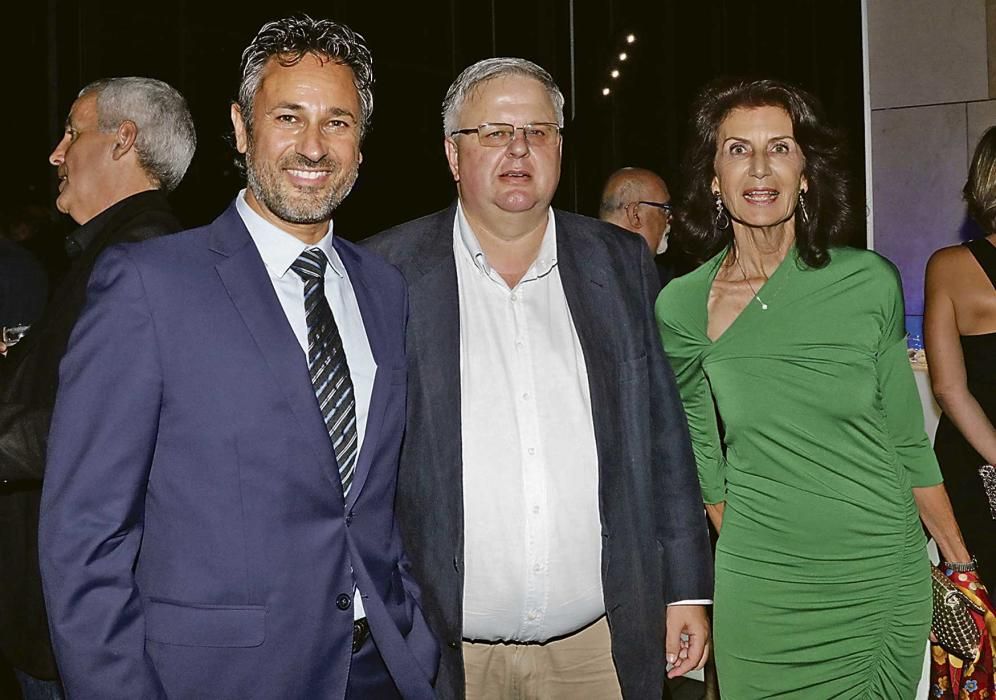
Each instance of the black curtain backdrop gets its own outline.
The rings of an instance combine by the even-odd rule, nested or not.
[[[793,82],[821,96],[833,123],[845,131],[851,144],[855,192],[864,193],[862,52],[860,0],[740,0],[736,2],[672,0],[542,0],[531,2],[439,0],[435,2],[303,2],[292,4],[176,1],[152,4],[104,0],[85,1],[39,0],[18,6],[22,21],[7,24],[5,132],[12,152],[0,207],[6,220],[32,205],[48,213],[52,244],[73,224],[54,210],[55,174],[47,161],[77,91],[92,79],[118,75],[144,75],[166,80],[188,98],[200,141],[189,173],[172,198],[183,220],[190,226],[208,222],[224,209],[243,182],[231,159],[229,103],[237,88],[240,53],[263,21],[298,11],[335,18],[365,35],[374,53],[376,78],[374,124],[364,147],[364,160],[357,185],[336,216],[336,232],[354,240],[446,206],[455,194],[443,156],[440,103],[448,85],[462,68],[481,58],[502,54],[529,58],[549,69],[567,96],[563,175],[554,205],[594,216],[603,180],[617,166],[640,165],[660,172],[675,189],[689,103],[702,85],[720,75],[775,77]],[[864,245],[864,229],[856,232],[853,243]],[[618,79],[608,77],[613,66],[621,71]]]

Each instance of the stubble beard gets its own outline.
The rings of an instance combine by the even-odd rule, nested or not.
[[[250,137],[246,154],[247,185],[254,195],[269,211],[282,220],[294,224],[316,224],[329,221],[335,210],[349,194],[358,176],[359,163],[355,163],[349,171],[344,171],[340,163],[327,155],[315,162],[303,157],[286,157],[275,164],[267,163],[257,163],[254,157],[254,143]],[[330,170],[332,181],[328,188],[316,188],[312,190],[298,188],[282,179],[281,171],[286,168],[314,169],[319,168]]]

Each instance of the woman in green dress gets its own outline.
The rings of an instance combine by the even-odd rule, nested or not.
[[[816,99],[797,88],[773,81],[713,83],[700,97],[693,112],[691,145],[685,161],[686,193],[679,213],[683,238],[707,261],[693,272],[668,284],[657,300],[656,312],[663,343],[676,374],[689,422],[706,509],[718,532],[713,640],[723,700],[770,698],[902,700],[913,697],[922,668],[931,615],[931,588],[922,519],[949,563],[971,567],[924,428],[921,407],[906,352],[901,284],[896,268],[875,253],[837,246],[852,222],[841,142],[823,120]]]

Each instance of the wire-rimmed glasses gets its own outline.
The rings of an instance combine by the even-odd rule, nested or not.
[[[549,122],[538,122],[518,126],[508,123],[485,123],[473,128],[458,129],[450,132],[450,136],[461,134],[466,135],[476,133],[480,144],[486,147],[506,147],[514,140],[515,132],[521,130],[526,141],[533,147],[542,147],[556,143],[563,128],[560,124]]]

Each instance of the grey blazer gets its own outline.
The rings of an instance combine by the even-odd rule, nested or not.
[[[603,594],[612,636],[612,653],[625,699],[661,699],[664,678],[663,643],[665,606],[668,601],[712,598],[712,563],[702,502],[685,419],[671,370],[664,356],[653,314],[653,304],[659,288],[657,273],[641,239],[597,220],[555,210],[559,272],[587,365],[599,467]],[[385,231],[365,242],[399,268],[408,283],[410,308],[407,332],[408,383],[407,422],[399,472],[397,511],[414,572],[422,587],[424,612],[444,647],[436,688],[440,698],[463,698],[462,619],[464,561],[458,288],[453,251],[454,202],[448,209]]]

